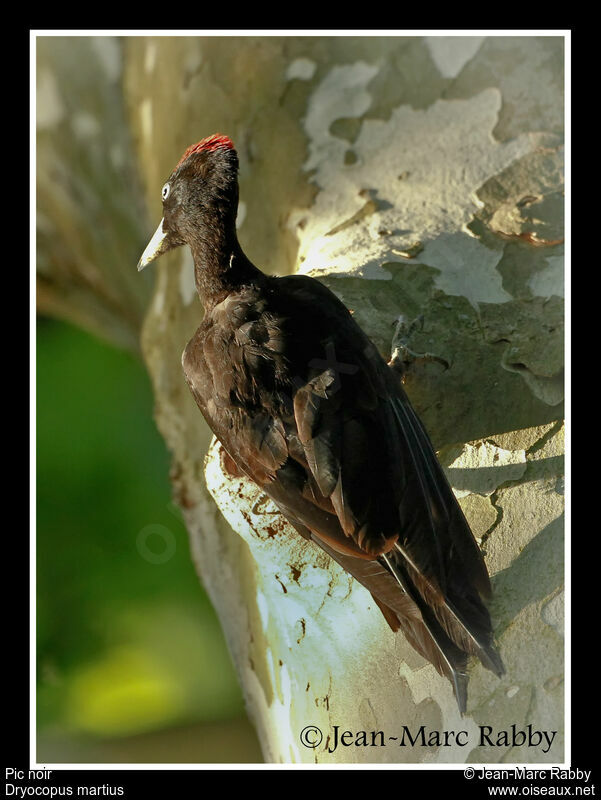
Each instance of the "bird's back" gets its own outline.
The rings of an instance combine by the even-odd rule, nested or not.
[[[492,644],[491,620],[481,598],[491,591],[483,558],[434,452],[428,436],[408,400],[397,375],[388,366],[341,302],[321,283],[304,275],[279,278],[264,277],[231,293],[211,310],[184,352],[183,365],[188,383],[210,427],[238,466],[274,500],[299,531],[327,551],[371,591],[393,630],[402,627],[413,646],[453,680],[458,698],[465,693],[460,684],[468,654],[478,655],[485,665],[500,674],[503,668]]]

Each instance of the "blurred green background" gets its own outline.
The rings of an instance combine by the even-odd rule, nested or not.
[[[217,618],[195,574],[182,517],[172,502],[168,477],[169,456],[153,422],[153,404],[150,383],[142,363],[131,354],[119,350],[66,323],[39,316],[37,327],[37,756],[38,762],[262,762],[258,741],[244,711],[242,697]]]

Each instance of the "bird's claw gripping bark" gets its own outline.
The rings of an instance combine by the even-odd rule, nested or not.
[[[390,367],[396,371],[404,378],[411,364],[418,362],[435,362],[441,364],[445,370],[449,368],[449,362],[440,356],[429,352],[419,353],[409,347],[408,342],[415,331],[423,329],[424,316],[420,315],[408,324],[401,314],[395,321],[395,331],[393,336],[391,357],[388,363]]]

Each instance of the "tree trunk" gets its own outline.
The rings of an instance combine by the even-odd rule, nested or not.
[[[38,39],[39,300],[42,309],[76,321],[133,350],[140,344],[154,386],[157,423],[173,455],[172,479],[176,497],[185,514],[195,564],[220,618],[268,762],[559,762],[563,760],[563,171],[563,39],[559,37],[164,37]],[[161,216],[160,189],[186,146],[217,130],[232,136],[240,157],[239,239],[248,256],[267,273],[305,272],[324,281],[347,305],[386,358],[390,356],[397,319],[423,320],[412,328],[411,348],[440,355],[450,366],[417,362],[406,379],[406,389],[426,426],[486,558],[495,591],[490,611],[507,673],[501,681],[475,663],[470,670],[468,714],[460,719],[450,684],[389,629],[369,594],[326,556],[296,534],[252,483],[224,472],[221,455],[182,378],[181,352],[202,318],[187,247],[157,261],[155,285],[135,272],[136,261]],[[367,739],[337,741],[343,731],[367,731]],[[468,731],[459,741],[443,731]]]

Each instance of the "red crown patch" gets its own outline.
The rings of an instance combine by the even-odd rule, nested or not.
[[[228,136],[217,133],[203,139],[197,143],[192,145],[187,148],[177,165],[175,169],[177,169],[190,155],[204,151],[212,151],[220,148],[235,149],[232,141]]]

